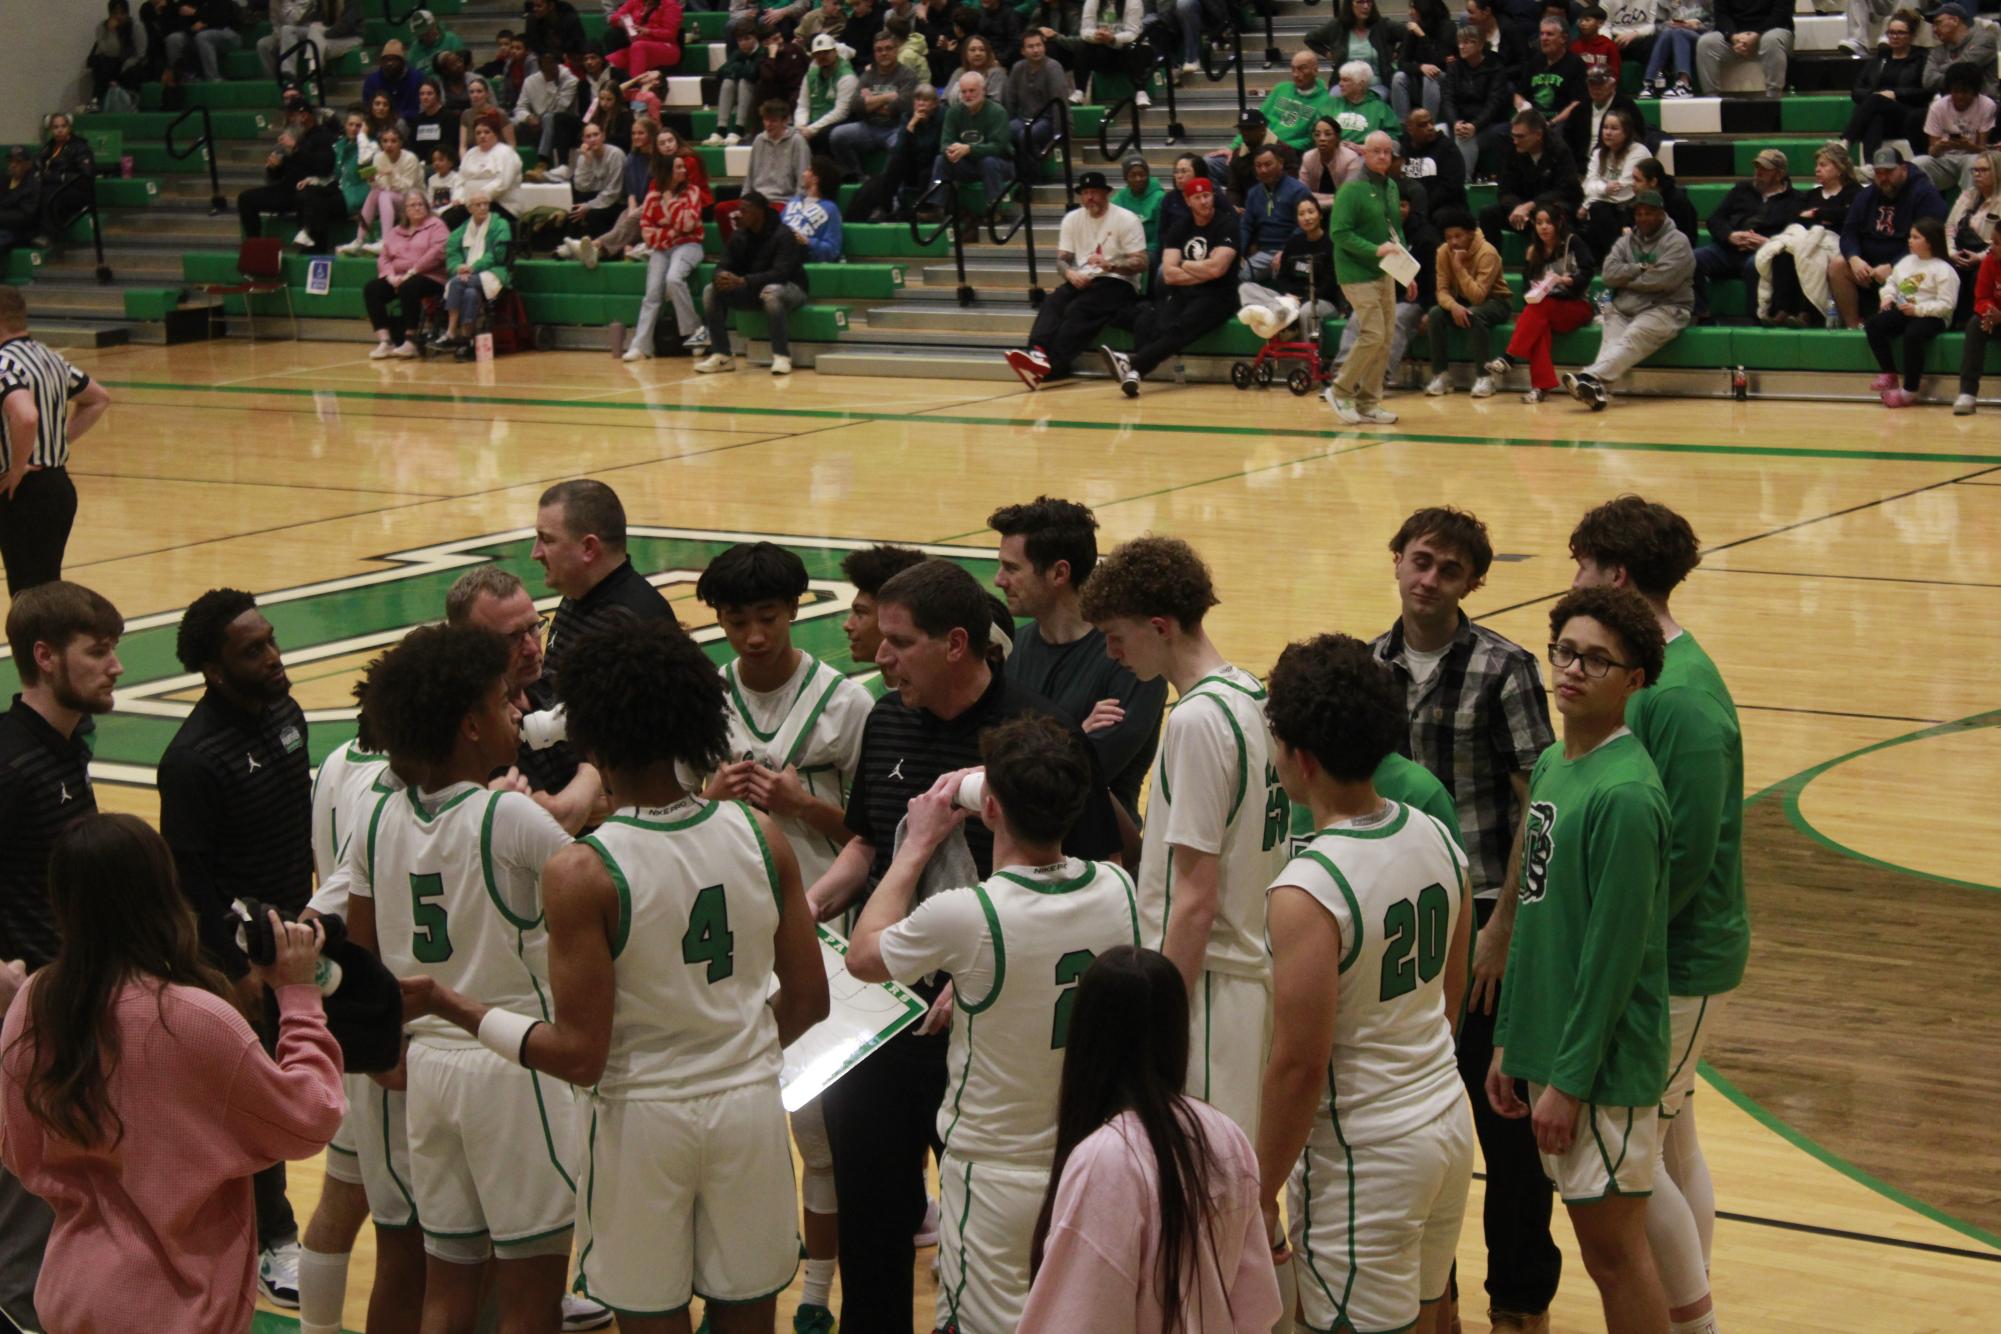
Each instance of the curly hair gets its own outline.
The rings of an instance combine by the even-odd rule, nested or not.
[[[1082,587],[1098,560],[1096,537],[1097,521],[1091,510],[1080,503],[1044,495],[1030,502],[1000,506],[989,515],[986,525],[1003,537],[1024,536],[1024,552],[1038,575],[1060,560],[1069,563],[1072,587]]]
[[[1450,506],[1421,507],[1405,520],[1389,543],[1391,552],[1400,557],[1410,542],[1423,538],[1435,539],[1438,544],[1458,551],[1469,563],[1472,579],[1482,581],[1493,563],[1493,550],[1486,526],[1472,513]]]
[[[1028,715],[994,726],[980,735],[980,746],[988,787],[1001,807],[1010,828],[1022,840],[1036,844],[1052,844],[1063,840],[1082,813],[1090,791],[1092,776],[1091,760],[1081,739],[1056,719],[1045,715]]]
[[[1403,691],[1388,666],[1377,660],[1366,643],[1343,634],[1325,634],[1289,645],[1279,657],[1267,680],[1266,716],[1271,733],[1291,749],[1309,754],[1336,781],[1354,783],[1369,778],[1387,755],[1396,751],[1409,726]]]
[[[793,551],[769,542],[735,544],[712,559],[696,582],[696,598],[712,608],[747,607],[766,601],[797,603],[808,590],[809,576],[803,560]]]
[[[1081,611],[1085,619],[1095,624],[1118,618],[1143,620],[1158,616],[1171,618],[1187,631],[1199,628],[1208,610],[1219,603],[1208,567],[1190,545],[1178,538],[1146,535],[1121,544],[1105,557],[1082,592]]]
[[[911,548],[882,544],[850,552],[841,562],[842,575],[861,594],[873,598],[889,579],[926,559],[923,552]]]
[[[1655,613],[1645,600],[1634,590],[1599,586],[1571,590],[1554,606],[1549,617],[1552,641],[1559,637],[1564,626],[1575,617],[1590,617],[1606,627],[1620,640],[1630,665],[1644,672],[1643,686],[1652,686],[1659,678],[1664,662],[1665,640]]]
[[[556,692],[566,711],[570,743],[605,767],[628,772],[663,762],[676,762],[697,773],[711,772],[729,756],[729,731],[723,678],[705,652],[684,632],[664,621],[650,621],[588,632],[566,650]]]
[[[397,759],[434,767],[448,761],[456,744],[462,722],[507,673],[510,656],[507,643],[498,636],[478,627],[432,625],[416,628],[367,667],[360,697],[363,726],[370,738]]]
[[[176,636],[176,656],[185,670],[197,673],[220,658],[228,626],[238,617],[257,606],[254,596],[249,593],[229,588],[217,588],[201,594],[185,611]]]
[[[1700,544],[1687,519],[1666,506],[1628,493],[1597,506],[1584,515],[1569,537],[1569,551],[1574,560],[1588,559],[1602,567],[1623,567],[1632,586],[1648,598],[1665,599],[1701,562]]]

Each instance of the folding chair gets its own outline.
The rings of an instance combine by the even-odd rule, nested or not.
[[[283,268],[283,241],[277,238],[257,237],[241,241],[236,269],[243,281],[232,284],[205,284],[202,289],[207,296],[238,295],[244,297],[246,317],[253,344],[257,339],[254,308],[254,296],[276,292],[283,294],[295,341],[299,336],[299,327]],[[219,320],[221,307],[212,305],[210,317],[211,333]]]

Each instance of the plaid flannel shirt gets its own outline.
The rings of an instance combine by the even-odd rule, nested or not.
[[[1445,783],[1455,802],[1472,885],[1478,898],[1492,899],[1504,883],[1514,834],[1522,814],[1511,784],[1511,774],[1528,772],[1554,739],[1537,656],[1493,631],[1470,622],[1462,612],[1458,633],[1428,682],[1419,686],[1406,664],[1401,620],[1370,644],[1376,658],[1390,665],[1406,688],[1412,757]]]

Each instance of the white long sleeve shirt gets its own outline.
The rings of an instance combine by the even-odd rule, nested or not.
[[[1906,302],[1914,308],[1916,316],[1950,319],[1956,307],[1959,289],[1959,277],[1949,262],[1937,258],[1922,260],[1908,253],[1893,268],[1889,278],[1881,287],[1881,304],[1885,310]]]

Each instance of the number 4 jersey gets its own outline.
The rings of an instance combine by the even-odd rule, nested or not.
[[[1362,820],[1342,822],[1321,830],[1281,872],[1272,887],[1294,887],[1311,894],[1338,924],[1342,946],[1338,1011],[1327,1096],[1312,1135],[1351,1146],[1383,1142],[1431,1121],[1464,1096],[1443,1001],[1443,973],[1457,914],[1466,910],[1463,892],[1465,860],[1442,823],[1415,808],[1390,801],[1383,812]]]
[[[937,1124],[947,1152],[965,1161],[1047,1170],[1054,1154],[1056,1101],[1076,984],[1097,954],[1115,946],[1139,944],[1133,884],[1123,871],[1110,865],[1068,858],[1045,867],[1006,867],[974,887],[948,890],[927,900],[879,937],[882,960],[893,978],[909,984],[935,971],[952,974],[955,996],[948,1060],[948,1085]]]
[[[426,975],[484,1004],[547,1020],[547,936],[539,890],[542,870],[549,857],[572,840],[559,824],[529,797],[465,782],[428,794],[406,787],[378,799],[362,836],[348,844],[351,896],[374,899],[378,951],[385,966],[396,976]],[[478,1038],[441,1019],[426,1016],[407,1025],[413,1037],[438,1047],[477,1047]]]

